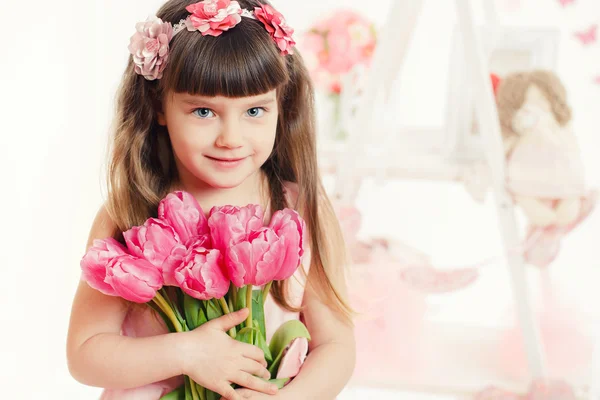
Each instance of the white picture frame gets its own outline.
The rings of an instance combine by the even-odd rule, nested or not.
[[[487,57],[491,72],[501,77],[509,73],[521,70],[542,69],[555,70],[558,54],[558,42],[561,34],[557,29],[548,28],[513,27],[493,26],[495,27],[480,27],[482,42]],[[472,161],[484,161],[485,156],[475,117],[475,106],[473,98],[472,86],[469,81],[469,69],[464,60],[460,32],[455,29],[450,63],[446,125],[446,135],[443,148],[448,159],[467,162]]]

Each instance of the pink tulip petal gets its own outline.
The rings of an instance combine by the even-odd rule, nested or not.
[[[174,278],[183,291],[195,298],[202,300],[208,300],[214,298],[221,298],[226,294],[229,288],[229,281],[226,277],[223,271],[223,258],[220,252],[215,249],[207,249],[200,246],[189,248],[180,266],[174,271]]]
[[[107,274],[105,282],[113,287],[118,295],[127,300],[138,303],[144,303],[150,301],[155,295],[157,290],[161,288],[163,284],[162,274],[160,270],[147,261],[130,255],[125,255],[114,258],[107,266]]]
[[[160,219],[165,221],[174,228],[182,243],[186,243],[193,237],[209,234],[208,222],[204,212],[194,197],[189,192],[177,191],[166,196],[160,203],[158,209],[158,215]]]
[[[93,288],[107,295],[116,296],[115,290],[105,281],[107,270],[107,266],[112,259],[122,255],[128,254],[126,248],[113,238],[107,238],[102,240],[96,239],[83,257],[80,263],[82,271],[82,279],[88,283]]]

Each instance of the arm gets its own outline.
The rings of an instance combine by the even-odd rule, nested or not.
[[[297,400],[309,399],[330,400],[335,399],[347,383],[351,376],[355,365],[355,341],[353,327],[336,315],[327,305],[323,304],[315,293],[307,288],[304,298],[304,315],[307,327],[311,333],[310,352],[298,376],[293,379],[291,383],[281,390],[280,395],[282,399]]]
[[[81,282],[74,301],[67,343],[67,355],[70,374],[78,381],[86,385],[106,388],[121,389],[141,386],[182,374],[180,355],[183,351],[176,348],[183,343],[177,338],[180,334],[176,333],[140,338],[120,336],[120,325],[127,310],[119,299],[106,296],[89,287],[86,282]]]
[[[128,388],[140,386],[182,374],[180,354],[184,351],[176,346],[182,346],[182,341],[178,340],[178,334],[168,334],[143,338],[133,338],[120,335],[121,326],[129,307],[122,298],[107,296],[91,288],[86,282],[82,281],[79,285],[73,304],[67,341],[67,356],[70,374],[77,380],[85,385],[109,388]],[[87,245],[89,249],[94,239],[111,236],[114,230],[114,225],[103,206],[97,215],[92,227]]]

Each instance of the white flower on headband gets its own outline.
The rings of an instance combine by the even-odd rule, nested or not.
[[[186,21],[186,25],[189,31],[199,30],[204,35],[219,36],[225,31],[237,25],[241,20],[242,9],[237,1],[223,0],[206,0],[191,5],[185,8],[191,14]]]
[[[141,22],[135,25],[137,31],[130,39],[129,50],[132,55],[136,73],[142,75],[148,80],[153,80],[162,78],[163,71],[166,66],[169,53],[169,43],[173,36],[173,30],[170,23],[164,23],[161,19],[154,17],[149,17],[146,22]]]
[[[216,37],[240,23],[242,17],[254,19],[261,22],[274,40],[283,55],[292,54],[292,47],[296,44],[292,37],[294,30],[288,26],[283,15],[269,5],[262,5],[253,11],[242,9],[237,1],[231,0],[205,0],[185,7],[192,14],[175,25],[155,17],[149,17],[146,22],[141,22],[136,25],[137,32],[131,37],[128,49],[132,55],[135,66],[135,72],[149,80],[161,79],[168,60],[170,40],[185,28],[189,31],[198,31],[204,36],[210,35]]]

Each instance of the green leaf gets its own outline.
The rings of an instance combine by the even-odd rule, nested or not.
[[[207,314],[208,321],[218,318],[222,316],[223,314],[221,307],[213,300],[209,300],[205,302]]]
[[[183,300],[183,304],[184,312],[187,323],[189,330],[193,330],[200,325],[198,319],[199,310],[201,310],[201,305],[200,300],[196,299],[191,296],[184,294]]]
[[[245,286],[241,288],[236,288],[237,292],[237,296],[235,306],[235,310],[240,310],[244,308],[246,308],[246,297],[247,287]],[[236,329],[240,330],[245,327],[244,323],[241,324],[235,327],[238,328]]]
[[[197,319],[198,323],[198,326],[200,326],[208,321],[208,320],[204,311],[201,307],[198,311]]]
[[[220,400],[222,396],[215,392],[211,391],[207,389],[206,392],[206,400]]]
[[[275,384],[278,388],[278,389],[282,389],[285,385],[290,379],[291,378],[285,378],[281,379],[273,379],[269,380],[269,383],[271,383]]]
[[[258,321],[258,326],[264,338],[266,336],[265,319],[264,312],[263,295],[262,290],[253,290],[252,313],[252,319]]]
[[[237,301],[235,305],[236,310],[240,310],[246,307],[246,295],[247,287],[245,286],[237,289]]]
[[[285,349],[289,346],[294,339],[303,337],[310,341],[311,338],[309,332],[303,323],[298,320],[290,320],[281,325],[277,331],[274,334],[269,345],[271,354],[274,358],[272,363],[269,367],[269,371],[273,375],[277,370]]]
[[[235,338],[235,340],[236,340],[244,343],[255,344],[250,342],[250,340],[251,332],[255,332],[254,333],[255,338],[257,334],[260,333],[256,328],[245,327],[238,332]]]
[[[266,342],[265,336],[260,331],[258,327],[258,322],[254,319],[253,324],[257,332],[255,333],[254,338],[254,344],[258,347],[264,352],[265,359],[269,364],[272,360],[272,356],[269,347]]]
[[[191,387],[190,378],[186,376],[185,379],[185,391],[184,396],[185,400],[193,400],[191,392]]]
[[[186,387],[182,386],[165,395],[158,400],[184,400],[185,398],[185,388]]]

